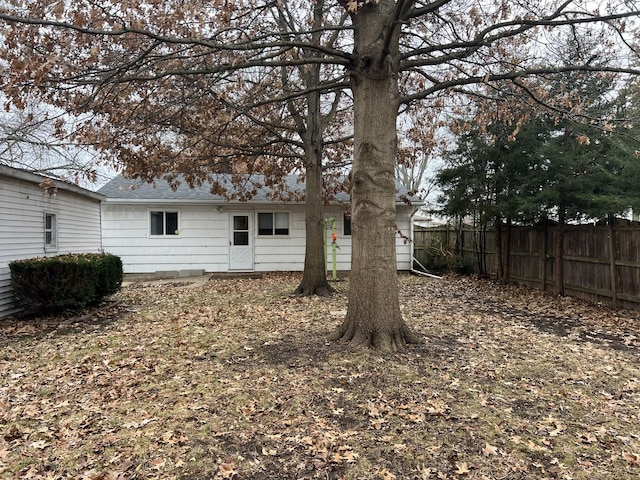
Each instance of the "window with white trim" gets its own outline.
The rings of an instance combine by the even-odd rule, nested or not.
[[[150,211],[150,229],[149,231],[151,236],[172,236],[179,235],[179,215],[177,211]]]
[[[53,213],[44,212],[44,247],[45,251],[53,251],[57,250],[57,215]]]
[[[258,236],[289,236],[289,212],[258,212]]]

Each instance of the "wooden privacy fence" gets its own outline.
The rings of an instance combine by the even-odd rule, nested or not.
[[[640,225],[567,225],[564,229],[564,247],[563,251],[564,289],[565,294],[594,302],[600,302],[616,307],[640,310]],[[512,227],[510,235],[510,249],[509,262],[510,280],[544,290],[555,291],[555,245],[558,226],[537,226],[533,227]],[[416,227],[414,233],[414,256],[419,259],[426,249],[440,246],[454,252],[458,241],[458,251],[473,264],[477,272],[482,261],[488,275],[494,278],[498,276],[499,268],[496,230],[479,232],[469,227],[458,229],[447,225],[433,228]]]

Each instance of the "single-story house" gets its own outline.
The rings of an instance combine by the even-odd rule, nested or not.
[[[288,176],[285,181],[292,200],[273,200],[273,191],[266,187],[256,187],[255,195],[246,201],[226,200],[223,196],[212,194],[210,183],[190,189],[183,181],[175,190],[167,181],[158,179],[152,184],[117,176],[98,191],[106,197],[102,205],[102,222],[103,246],[105,251],[117,255],[122,259],[125,273],[158,273],[184,275],[205,272],[243,272],[302,271],[304,267],[305,245],[305,213],[303,203],[295,200],[296,194],[304,191],[304,183],[299,182],[297,176]],[[337,270],[350,270],[351,237],[347,194],[342,194],[323,210],[328,221],[327,246],[330,263],[332,259],[331,237],[334,224],[337,237]],[[406,189],[399,186],[397,190],[397,228],[407,237],[411,236],[412,223],[411,219],[416,207],[406,203]],[[411,270],[412,246],[398,234],[397,239],[397,261],[399,270]],[[412,197],[410,202],[420,206],[420,198]]]
[[[101,235],[100,204],[104,197],[99,194],[82,188],[76,185],[6,166],[0,165],[0,319],[17,311],[14,305],[11,292],[9,263],[15,260],[68,253],[101,252]]]

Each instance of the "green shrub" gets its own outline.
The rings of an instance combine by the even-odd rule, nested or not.
[[[87,306],[99,303],[103,297],[116,292],[122,283],[122,263],[119,257],[108,254],[69,254],[52,257],[41,257],[10,262],[12,288],[15,301],[19,306],[39,314],[46,314],[64,311],[77,311]]]
[[[94,256],[97,269],[96,288],[96,295],[99,301],[105,296],[111,295],[115,293],[120,289],[123,279],[123,266],[120,257],[109,254],[103,254]]]

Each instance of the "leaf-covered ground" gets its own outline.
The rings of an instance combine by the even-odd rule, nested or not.
[[[113,297],[120,302],[80,317],[0,321],[0,478],[65,479],[312,479],[635,479],[640,477],[640,320],[635,312],[613,310],[518,287],[503,287],[469,278],[432,279],[403,275],[399,279],[405,319],[426,341],[399,354],[383,355],[325,341],[345,313],[347,282],[335,283],[339,293],[330,299],[289,297],[300,277],[283,273],[258,279],[214,279],[202,286],[176,282],[132,284]]]

